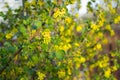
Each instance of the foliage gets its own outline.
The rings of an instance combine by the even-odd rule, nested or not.
[[[115,80],[114,72],[118,69],[120,65],[118,64],[119,52],[118,50],[109,52],[105,52],[105,46],[110,42],[106,36],[106,32],[110,36],[114,36],[115,34],[112,28],[112,24],[120,24],[120,16],[116,9],[111,6],[112,2],[105,2],[110,10],[106,11],[99,5],[97,10],[91,9],[90,4],[88,4],[89,13],[93,13],[98,16],[94,16],[96,20],[92,19],[79,20],[76,15],[70,15],[67,10],[66,6],[69,4],[73,4],[76,1],[80,2],[80,0],[43,0],[32,0],[32,2],[25,1],[24,6],[14,11],[9,8],[6,14],[2,14],[2,16],[7,23],[1,23],[0,28],[0,79],[2,80],[6,79],[7,80],[33,80],[31,79],[38,80],[75,80],[80,78],[84,78],[86,80]],[[113,59],[109,57],[109,54],[112,55]],[[108,14],[111,15],[108,19]],[[114,63],[111,65],[111,61]],[[96,0],[91,0],[94,2]]]

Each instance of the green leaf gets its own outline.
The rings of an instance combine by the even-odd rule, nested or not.
[[[55,57],[55,53],[53,52],[52,51],[49,55],[49,58],[52,59]]]
[[[36,25],[38,29],[40,27],[42,26],[42,23],[39,21],[35,21],[34,25],[35,23],[35,27]]]
[[[4,46],[11,46],[11,44],[10,43],[6,41],[4,44]]]
[[[33,55],[32,58],[32,59],[35,65],[36,64],[39,62],[39,59],[37,55]]]
[[[55,54],[57,59],[60,60],[62,60],[63,59],[65,55],[65,51],[63,50],[58,50]]]
[[[26,26],[27,22],[26,19],[25,21],[24,19],[23,22]]]
[[[20,32],[24,34],[25,32],[26,34],[26,30],[25,26],[21,25],[19,28]]]
[[[7,47],[7,51],[11,53],[14,53],[16,49],[16,48],[12,46],[8,46],[10,47]]]

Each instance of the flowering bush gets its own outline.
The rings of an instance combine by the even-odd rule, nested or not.
[[[105,2],[110,10],[106,11],[99,6],[97,10],[92,10],[88,3],[89,12],[94,12],[95,16],[95,21],[93,18],[89,19],[85,19],[79,20],[76,15],[70,15],[67,10],[66,6],[69,4],[72,4],[79,0],[42,0],[38,0],[36,3],[36,0],[32,0],[32,2],[25,1],[24,6],[19,9],[15,10],[13,15],[13,10],[9,9],[6,14],[1,13],[1,16],[8,22],[4,23],[1,23],[0,30],[0,79],[2,80],[6,79],[9,80],[66,80],[76,80],[80,79],[87,80],[112,80],[116,79],[114,73],[119,67],[118,61],[119,55],[119,51],[115,50],[110,52],[108,52],[104,49],[106,45],[110,42],[106,34],[112,37],[116,34],[112,28],[113,24],[120,24],[120,17],[119,12],[112,7],[112,2]],[[108,14],[111,15],[108,19]],[[112,65],[111,63],[112,60]]]

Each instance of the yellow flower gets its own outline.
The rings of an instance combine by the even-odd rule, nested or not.
[[[101,44],[99,42],[96,46],[96,49],[101,50],[102,48]]]
[[[101,21],[100,20],[98,24],[100,28],[102,25],[103,27],[103,22]]]
[[[71,69],[69,67],[67,73],[68,71],[68,75],[69,75],[73,74],[71,73]]]
[[[62,32],[64,31],[64,26],[60,26],[60,30],[59,28],[60,32]]]
[[[74,60],[76,64],[76,66],[77,70],[80,66],[80,64],[85,62],[87,60],[83,57],[78,58],[77,55],[74,59]]]
[[[43,40],[44,43],[47,44],[51,41],[51,38],[50,31],[47,29],[42,32]]]
[[[86,42],[86,47],[88,47],[92,44],[89,42],[87,44]]]
[[[108,43],[108,39],[106,38],[102,40],[103,45],[104,44],[107,44]]]
[[[61,40],[66,43],[68,43],[72,40],[69,38],[67,38],[63,36],[61,36]]]
[[[112,36],[116,35],[115,34],[114,30],[110,30],[110,35]]]
[[[106,78],[109,78],[111,74],[111,71],[109,67],[105,72],[104,75]]]
[[[90,70],[91,71],[94,69],[95,65],[96,64],[92,64],[92,66],[91,64],[89,68]]]
[[[94,31],[98,30],[98,26],[96,24],[92,23],[91,26],[92,30]]]
[[[77,14],[76,12],[75,17],[78,18],[79,16],[78,12]]]
[[[37,72],[38,78],[38,80],[44,80],[45,76],[46,78],[45,74],[41,73],[42,72]]]
[[[59,72],[57,73],[59,78],[64,78],[66,74],[65,71],[66,70],[59,70],[61,71],[57,71]]]
[[[119,16],[114,19],[114,23],[117,24],[120,22],[120,16]]]
[[[54,19],[55,18],[59,17],[60,11],[60,9],[55,9],[55,11],[53,15]]]
[[[70,80],[70,76],[66,76],[64,80]]]
[[[13,35],[12,33],[8,33],[7,35],[6,33],[6,39],[11,39]]]
[[[36,32],[36,30],[32,30],[31,34],[32,33],[33,36]]]
[[[83,57],[80,57],[80,62],[83,63],[87,60]]]
[[[72,19],[70,17],[66,17],[65,20],[66,24],[68,24],[72,22]]]
[[[116,10],[112,8],[110,11],[113,15],[114,14],[116,13]]]
[[[17,32],[19,31],[15,28],[13,28],[12,32],[16,33]]]
[[[75,3],[76,0],[70,0],[72,4]]]
[[[43,6],[44,5],[44,1],[40,1],[38,0],[38,4],[41,6]]]
[[[111,26],[108,24],[108,26],[107,24],[105,28],[108,30],[111,30]]]
[[[104,68],[108,66],[109,65],[107,61],[99,61],[98,64],[100,68]]]
[[[112,71],[116,71],[117,70],[117,66],[113,66],[112,69]]]
[[[58,66],[62,65],[61,64],[61,62],[58,62]]]
[[[53,15],[54,18],[61,18],[63,15],[64,17],[64,15],[66,12],[65,8],[62,8],[61,10],[57,8],[58,9],[53,10],[55,11]]]
[[[76,42],[73,44],[77,47],[81,46],[80,45],[80,44]]]
[[[101,32],[99,32],[98,35],[101,39],[103,37],[103,33]]]
[[[69,28],[66,32],[65,36],[66,34],[66,36],[71,35],[71,30]]]
[[[57,50],[59,49],[59,46],[58,45],[54,45],[54,49]]]
[[[64,8],[63,9],[62,7],[61,12],[63,15],[66,13],[66,9]]]
[[[61,49],[65,51],[66,51],[71,48],[71,45],[70,44],[66,44],[62,46],[61,45]]]
[[[77,61],[75,67],[76,65],[76,69],[80,68],[80,63],[78,62]]]
[[[81,25],[76,27],[76,31],[79,32],[82,30],[82,26]]]

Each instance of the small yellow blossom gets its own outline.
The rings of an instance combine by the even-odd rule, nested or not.
[[[57,73],[59,78],[64,78],[66,74],[65,71],[66,70],[59,70],[61,71],[57,71],[59,72]]]
[[[98,35],[101,39],[103,37],[103,33],[101,32],[99,32]]]
[[[114,30],[110,30],[110,35],[112,36],[116,35],[115,34]]]
[[[33,36],[36,32],[36,30],[32,30],[31,34],[32,33]]]
[[[117,66],[113,66],[112,69],[112,71],[116,71],[117,70]]]
[[[72,73],[70,68],[69,67],[67,73],[68,71],[68,75],[71,75]]]
[[[66,51],[71,48],[71,45],[70,44],[66,44],[62,46],[61,45],[61,49],[65,51]]]
[[[70,24],[72,21],[73,20],[69,17],[66,17],[65,20],[66,24]]]
[[[70,76],[66,76],[64,80],[70,80]]]
[[[80,44],[76,42],[76,43],[73,44],[77,47],[81,46],[80,45]]]
[[[61,10],[57,8],[56,10],[55,8],[55,11],[53,15],[54,19],[55,18],[59,17],[60,11]]]
[[[119,16],[115,18],[114,21],[115,24],[119,24],[120,20],[120,16]]]
[[[70,0],[72,4],[75,3],[76,0]]]
[[[95,64],[91,64],[93,65],[89,65],[91,66],[89,68],[91,72],[95,67]]]
[[[113,14],[117,13],[115,12],[117,11],[113,8],[109,11]]]
[[[19,31],[15,28],[13,28],[12,32],[16,33],[17,32]]]
[[[61,12],[63,15],[66,13],[66,9],[64,8],[63,9],[62,7]]]
[[[53,15],[54,18],[61,18],[63,15],[64,17],[64,15],[66,12],[65,8],[60,9],[58,8],[53,11],[55,11]]]
[[[99,61],[98,64],[100,68],[104,68],[108,66],[109,65],[108,62],[104,61]]]
[[[109,78],[111,74],[111,69],[109,68],[105,71],[104,76],[107,78]]]
[[[38,1],[38,3],[41,7],[42,6],[44,5],[44,1]]]
[[[92,44],[89,42],[87,44],[86,42],[86,47],[88,47]]]
[[[105,28],[108,30],[111,30],[111,26],[108,24],[108,26],[107,24]]]
[[[76,27],[76,31],[79,32],[82,30],[82,26],[81,25]]]
[[[13,35],[12,33],[8,33],[7,35],[6,33],[6,39],[11,39]]]
[[[107,44],[108,43],[108,39],[106,38],[105,37],[102,41],[103,44]]]
[[[105,19],[103,17],[102,20],[99,20],[98,25],[98,27],[102,27],[104,23]]]
[[[92,23],[91,26],[92,30],[94,31],[98,30],[98,26],[96,24]]]
[[[80,62],[83,63],[87,60],[83,57],[80,57]]]
[[[60,26],[60,29],[59,27],[60,32],[63,32],[64,30],[64,26]]]
[[[79,16],[78,12],[77,14],[76,12],[75,17],[78,18]]]
[[[47,29],[43,31],[42,34],[43,38],[43,42],[47,44],[51,41],[51,37],[50,30]]]
[[[99,42],[96,46],[96,49],[101,50],[102,48],[101,44]]]
[[[69,28],[66,32],[65,36],[66,34],[66,36],[71,35],[71,30]]]
[[[45,76],[46,78],[45,74],[41,73],[42,72],[37,72],[38,78],[38,80],[44,80]]]
[[[58,66],[62,65],[61,64],[61,62],[58,62]]]

